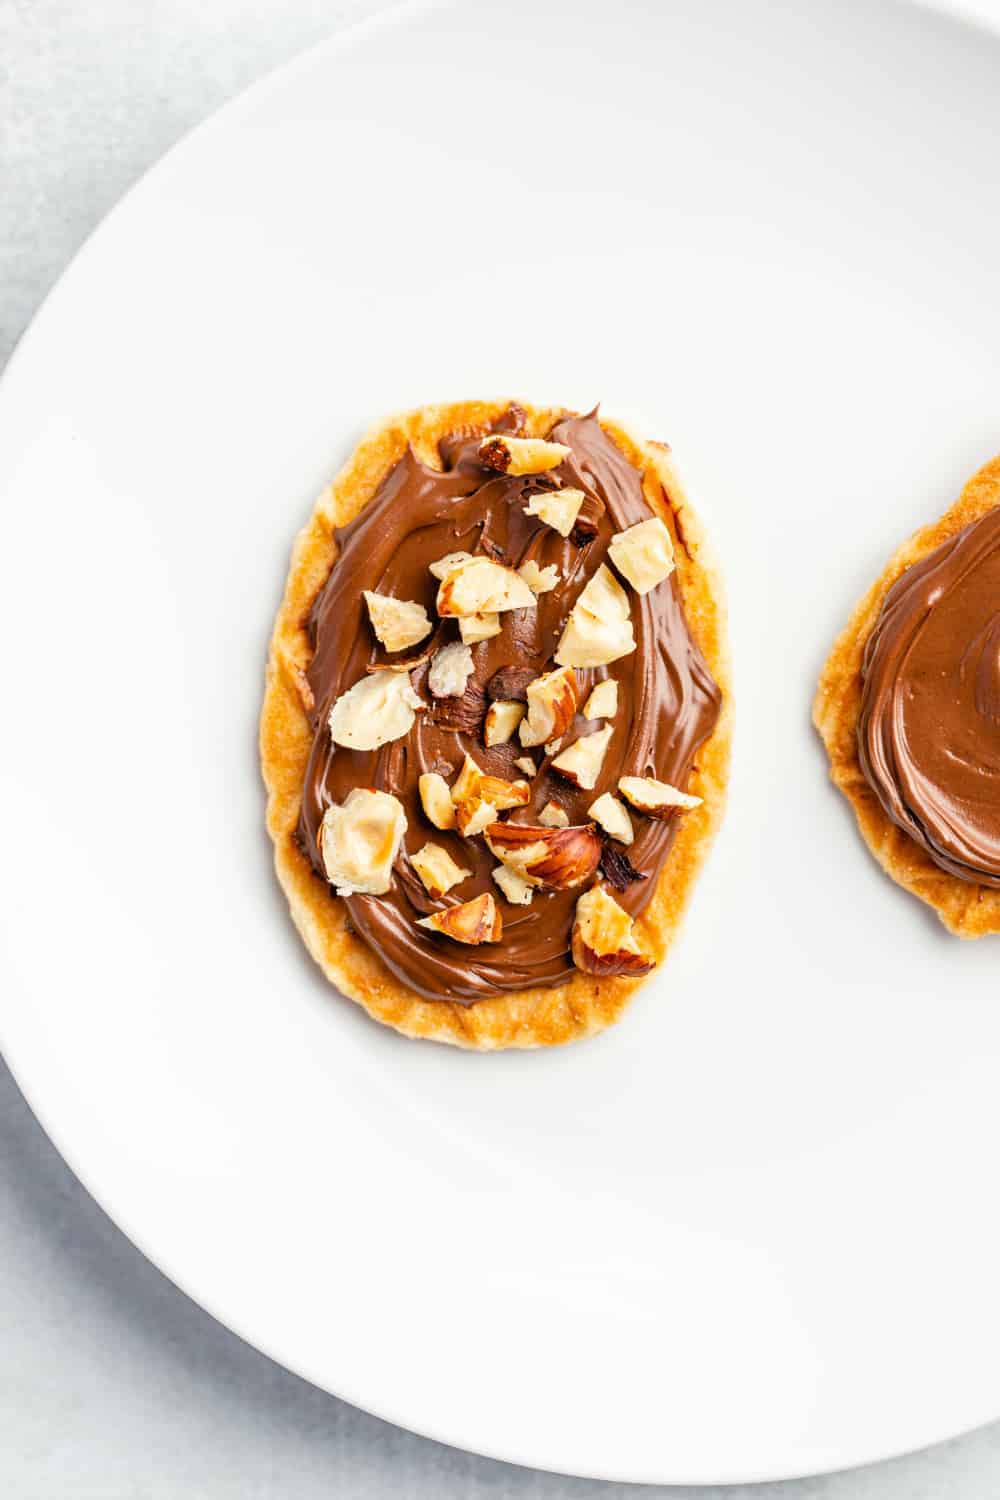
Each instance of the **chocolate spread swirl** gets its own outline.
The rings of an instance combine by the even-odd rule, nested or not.
[[[602,430],[595,413],[561,420],[549,436],[572,451],[550,474],[508,478],[483,467],[476,455],[480,438],[448,437],[439,446],[443,469],[428,468],[409,450],[362,511],[336,534],[338,557],[309,617],[314,654],[307,676],[316,701],[312,719],[315,735],[304,784],[299,838],[317,874],[325,878],[317,838],[324,811],[359,786],[390,792],[402,800],[409,825],[387,895],[346,897],[352,925],[404,984],[424,997],[470,1003],[499,994],[565,982],[575,972],[570,955],[570,934],[578,891],[537,890],[529,907],[508,905],[490,876],[497,863],[482,841],[430,828],[420,808],[418,777],[433,770],[452,782],[468,751],[484,771],[512,781],[524,777],[513,761],[526,753],[518,739],[486,750],[480,733],[488,683],[501,671],[514,669],[533,677],[552,669],[557,642],[578,594],[605,557],[612,534],[649,517],[639,474]],[[428,565],[456,550],[488,555],[515,568],[529,560],[559,569],[557,588],[538,597],[536,608],[503,612],[501,634],[472,646],[474,669],[463,700],[431,698],[426,663],[412,671],[412,685],[429,705],[407,737],[366,753],[332,745],[326,723],[332,702],[365,675],[368,665],[387,659],[369,629],[363,589],[423,603],[432,621],[438,583]],[[650,776],[685,788],[697,751],[716,726],[721,694],[689,632],[675,575],[645,595],[629,592],[637,650],[607,667],[578,671],[581,707],[595,683],[610,675],[618,680],[618,707],[612,736],[596,788],[583,792],[550,770],[540,749],[530,803],[510,816],[531,824],[549,800],[565,808],[571,823],[587,823],[587,807],[623,775]],[[430,839],[473,873],[459,891],[463,901],[489,889],[501,906],[504,938],[497,946],[465,947],[419,928],[414,922],[442,905],[429,897],[407,857]],[[641,876],[616,895],[633,916],[648,904],[676,833],[677,815],[659,822],[634,813],[635,840],[627,855]],[[567,539],[524,510],[529,497],[560,485],[585,491],[575,532]],[[415,657],[458,637],[456,621],[446,621],[412,653]],[[562,743],[605,726],[579,715]],[[513,406],[493,430],[519,432],[522,416]]]
[[[860,766],[888,816],[926,850],[937,866],[965,881],[1000,888],[1000,508],[969,525],[901,575],[887,595],[865,651],[858,739]]]

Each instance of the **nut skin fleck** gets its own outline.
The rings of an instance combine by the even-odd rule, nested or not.
[[[613,888],[623,892],[632,882],[648,879],[647,874],[637,870],[625,854],[610,844],[605,844],[600,857],[599,866],[600,873]]]
[[[491,677],[486,686],[486,692],[491,700],[499,700],[527,702],[527,686],[535,680],[538,674],[532,670],[513,666],[508,666],[502,668]]]
[[[486,694],[482,688],[471,679],[462,697],[445,697],[434,700],[431,715],[434,723],[443,728],[470,735],[478,734],[481,730],[487,709]]]
[[[576,546],[584,546],[594,539],[598,531],[600,521],[606,508],[603,502],[598,497],[587,495],[580,510],[571,533],[571,539]]]

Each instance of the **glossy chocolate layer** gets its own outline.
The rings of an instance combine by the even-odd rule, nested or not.
[[[1000,510],[995,510],[955,535],[901,575],[887,595],[865,652],[858,740],[860,764],[887,815],[921,845],[941,869],[969,882],[1000,888]]]
[[[512,665],[538,675],[554,667],[553,654],[572,605],[605,556],[611,535],[649,516],[639,475],[590,415],[559,421],[550,436],[573,451],[551,475],[510,478],[491,473],[477,461],[478,439],[448,438],[440,444],[443,471],[428,468],[409,450],[356,518],[337,532],[338,557],[312,611],[310,625],[315,651],[308,675],[315,698],[315,737],[304,785],[299,837],[318,875],[324,873],[316,838],[326,807],[362,785],[390,792],[401,798],[409,821],[403,848],[412,854],[430,838],[474,874],[450,895],[463,901],[490,889],[503,912],[503,940],[496,946],[465,947],[416,927],[415,920],[438,908],[401,852],[388,895],[346,897],[353,926],[406,985],[426,998],[472,1002],[502,993],[565,982],[574,971],[569,949],[577,891],[537,891],[529,907],[508,905],[490,876],[497,862],[480,839],[432,829],[419,807],[418,776],[436,770],[451,783],[468,750],[484,771],[512,780],[524,778],[512,761],[526,753],[516,735],[509,744],[485,750],[478,726],[463,728],[463,715],[496,671]],[[560,583],[533,608],[503,613],[501,634],[472,647],[475,670],[464,701],[429,696],[426,665],[412,671],[413,686],[429,704],[407,737],[368,753],[332,746],[326,723],[331,704],[384,655],[370,630],[362,595],[365,588],[424,604],[432,620],[438,583],[428,564],[456,550],[488,554],[516,568],[529,559],[559,568]],[[609,667],[577,672],[583,704],[594,683],[611,674],[620,684],[614,730],[596,789],[582,792],[549,769],[541,748],[530,753],[542,769],[532,782],[532,801],[509,816],[529,824],[550,799],[565,808],[572,823],[586,823],[589,804],[623,775],[651,776],[685,788],[697,750],[717,722],[721,696],[687,627],[675,576],[640,598],[629,588],[637,650]],[[678,814],[660,823],[634,813],[635,841],[627,853],[644,878],[629,885],[617,898],[634,915],[648,903],[675,835]],[[524,509],[526,498],[561,483],[586,492],[575,537],[566,539]],[[605,727],[580,715],[562,743]],[[459,638],[456,621],[439,624],[433,645]],[[521,414],[513,407],[494,430],[519,431]],[[597,530],[589,542],[580,537],[579,522]]]

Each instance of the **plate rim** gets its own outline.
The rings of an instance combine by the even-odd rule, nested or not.
[[[846,1459],[818,1451],[808,1467],[774,1465],[747,1473],[745,1469],[681,1470],[622,1474],[616,1469],[579,1469],[553,1455],[514,1454],[478,1441],[471,1448],[444,1423],[413,1422],[388,1406],[352,1393],[347,1380],[337,1389],[303,1363],[275,1350],[268,1339],[247,1333],[240,1322],[216,1310],[214,1296],[198,1293],[146,1243],[144,1235],[133,1227],[130,1212],[120,1211],[92,1180],[89,1168],[78,1160],[74,1147],[50,1121],[48,1107],[26,1083],[0,1017],[0,1053],[28,1109],[59,1156],[108,1221],[178,1292],[254,1351],[345,1404],[418,1437],[495,1461],[545,1473],[609,1483],[700,1487],[778,1483],[851,1472],[872,1465],[889,1462],[970,1435],[1000,1420],[1000,1397],[991,1415],[977,1415],[957,1428],[949,1423],[902,1444],[869,1446]],[[388,0],[377,12],[351,21],[266,70],[181,133],[169,147],[147,165],[85,235],[19,333],[0,374],[0,419],[23,363],[111,225],[163,170],[197,145],[201,136],[232,120],[325,56],[335,56],[408,18],[470,4],[481,6],[485,0]],[[956,27],[988,37],[994,45],[1000,37],[1000,0],[993,16],[962,0],[880,0],[882,8],[943,18]]]

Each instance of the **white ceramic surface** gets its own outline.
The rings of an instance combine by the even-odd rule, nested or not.
[[[1000,1119],[1000,1023],[992,945],[959,946],[878,873],[831,790],[807,722],[812,683],[831,636],[886,553],[998,448],[1000,45],[917,9],[826,4],[516,4],[408,9],[309,55],[251,92],[172,153],[93,237],[36,320],[0,389],[0,620],[6,651],[0,1043],[46,1128],[85,1183],[141,1247],[212,1312],[283,1362],[363,1407],[450,1442],[547,1468],[657,1482],[759,1478],[842,1466],[927,1442],[998,1415],[1000,1209],[989,1191]],[[301,951],[270,874],[254,742],[264,648],[292,536],[315,492],[374,414],[425,400],[500,391],[609,408],[674,443],[727,568],[737,672],[738,728],[730,813],[679,947],[618,1028],[599,1040],[550,1054],[477,1057],[403,1042],[330,993]]]

